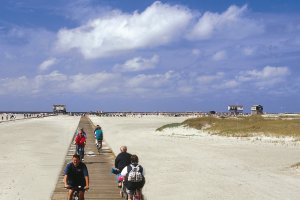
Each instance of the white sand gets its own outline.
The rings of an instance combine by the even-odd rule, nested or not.
[[[213,136],[190,129],[180,128],[167,130],[163,133],[155,132],[155,129],[165,124],[175,122],[181,122],[185,118],[173,117],[91,117],[95,124],[99,124],[103,127],[105,140],[117,155],[120,146],[125,144],[129,147],[129,152],[137,154],[140,158],[140,163],[145,167],[147,181],[144,192],[149,200],[185,199],[190,200],[207,199],[258,200],[296,200],[300,199],[300,170],[289,167],[294,164],[300,162],[300,144],[292,142],[288,139],[281,142],[272,139],[262,138],[248,140]],[[54,117],[14,121],[0,123],[1,137],[0,154],[0,200],[40,200],[49,199],[56,183],[58,175],[61,169],[66,152],[79,121],[79,117],[58,116]]]
[[[80,117],[61,116],[51,117],[31,119],[13,121],[0,123],[1,136],[0,155],[0,175],[1,179],[0,184],[0,200],[45,200],[49,199],[54,188],[72,137],[80,119]]]
[[[175,129],[170,129],[164,132],[164,136],[154,130],[162,125],[173,122],[181,122],[184,118],[158,117],[144,117],[140,118],[126,117],[113,118],[99,117],[91,117],[95,124],[99,124],[103,127],[105,140],[117,154],[121,145],[127,145],[130,153],[137,154],[140,158],[140,163],[145,167],[147,183],[143,191],[149,200],[167,200],[171,199],[176,200],[183,199],[192,200],[205,199],[252,200],[256,199],[263,200],[279,200],[286,199],[293,200],[300,199],[300,170],[289,167],[296,163],[300,162],[300,145],[287,140],[279,142],[262,138],[246,140],[245,139],[227,138],[215,136],[211,136],[194,130],[181,128]]]

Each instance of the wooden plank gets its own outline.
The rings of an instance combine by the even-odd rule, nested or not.
[[[90,190],[85,193],[85,200],[103,199],[110,200],[120,200],[120,196],[115,177],[111,172],[111,168],[114,164],[115,156],[110,148],[103,141],[103,149],[99,155],[96,147],[93,133],[95,126],[88,117],[82,116],[79,123],[78,127],[82,127],[87,134],[87,141],[85,149],[84,163],[86,164],[89,172],[90,182]],[[64,187],[63,180],[63,171],[67,163],[71,161],[72,156],[75,152],[75,146],[72,141],[70,145],[69,150],[65,158],[65,162],[58,177],[57,183],[52,195],[51,200],[67,200],[67,190],[62,187]]]

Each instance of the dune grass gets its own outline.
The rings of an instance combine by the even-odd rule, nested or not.
[[[204,129],[213,134],[221,135],[225,136],[244,137],[259,135],[274,136],[278,137],[291,136],[300,139],[300,118],[295,117],[291,118],[281,117],[272,118],[264,117],[260,115],[253,115],[251,116],[229,117],[215,117],[211,116],[194,118],[188,119],[181,123],[172,124],[161,127],[156,130],[162,130],[165,128],[184,125],[192,128],[201,129],[206,128]]]

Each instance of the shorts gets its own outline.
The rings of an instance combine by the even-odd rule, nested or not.
[[[130,182],[125,180],[124,184],[126,188],[129,192],[131,191],[138,190],[136,189],[140,190],[142,189],[145,183],[145,178],[143,178],[143,181],[139,182]]]
[[[81,191],[85,191],[84,187],[86,186],[85,182],[78,183],[77,181],[77,183],[73,182],[68,181],[70,182],[68,184],[72,187],[77,188],[79,185],[81,188],[77,190]]]
[[[129,195],[133,195],[135,190],[128,190],[126,187],[126,193]],[[141,191],[143,189],[141,188],[139,189],[135,189]]]

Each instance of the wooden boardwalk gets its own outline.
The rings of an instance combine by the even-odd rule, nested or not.
[[[96,149],[94,137],[93,133],[95,126],[88,117],[84,116],[80,119],[78,127],[84,128],[84,129],[87,134],[87,141],[85,149],[85,153],[84,162],[87,166],[89,172],[90,182],[90,189],[85,194],[85,200],[119,200],[121,199],[115,178],[115,176],[111,173],[111,169],[114,163],[115,156],[110,148],[104,142],[100,155]],[[67,191],[64,187],[63,180],[63,171],[67,163],[71,161],[72,156],[75,152],[75,146],[72,141],[70,145],[69,150],[66,156],[64,165],[59,175],[55,190],[53,192],[51,199],[54,200],[67,200]]]

